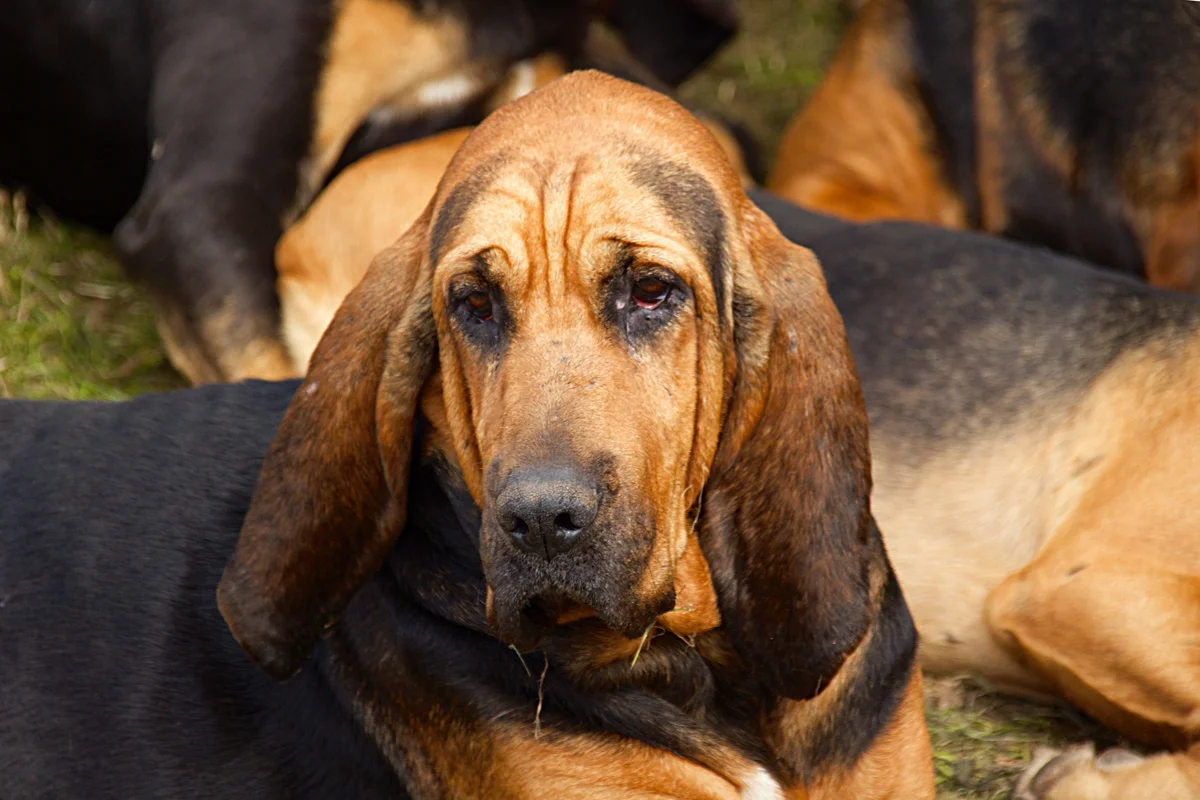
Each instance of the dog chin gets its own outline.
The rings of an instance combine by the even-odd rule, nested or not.
[[[596,609],[579,600],[559,591],[551,590],[527,599],[514,601],[503,599],[496,592],[489,611],[490,621],[497,638],[524,653],[538,650],[548,633],[565,619],[596,617],[607,627],[630,639],[640,638],[657,618],[673,606],[673,592],[650,606]]]

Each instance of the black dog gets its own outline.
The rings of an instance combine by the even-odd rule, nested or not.
[[[583,46],[589,24],[602,13],[629,38],[629,51],[668,82],[677,82],[713,52],[733,31],[732,2],[704,0],[392,0],[196,0],[152,4],[123,0],[13,0],[0,12],[0,130],[0,185],[29,191],[34,201],[68,219],[111,232],[126,271],[149,287],[156,298],[160,330],[173,363],[193,382],[292,375],[296,371],[279,340],[272,253],[283,226],[339,167],[372,149],[480,120],[488,93],[504,80],[510,65],[544,51],[560,52],[571,67],[587,61]]]

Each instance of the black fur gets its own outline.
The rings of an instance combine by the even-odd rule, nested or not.
[[[1025,4],[1019,10],[996,12],[1006,26],[1015,21],[1019,35],[999,37],[996,69],[1002,87],[1028,80],[1056,135],[1063,136],[1076,150],[1068,180],[1052,176],[1025,147],[1011,167],[1006,199],[1013,216],[1005,234],[1136,275],[1144,274],[1143,255],[1128,218],[1110,196],[1128,185],[1128,173],[1143,171],[1151,181],[1162,155],[1185,152],[1197,138],[1196,93],[1200,85],[1200,29],[1190,23],[1181,3],[1144,4],[1108,0],[1082,5],[1063,0]],[[1143,187],[1134,194],[1153,193],[1154,187]]]
[[[736,32],[737,17],[733,0],[614,0],[609,17],[610,22],[624,35],[631,53],[669,86],[676,86],[705,61]]]
[[[296,386],[253,383],[235,387],[214,387],[114,404],[0,402],[0,627],[0,772],[4,776],[3,797],[13,800],[53,797],[106,799],[165,796],[212,799],[243,796],[282,798],[404,797],[403,790],[374,747],[341,706],[320,663],[311,663],[292,681],[277,684],[255,668],[226,630],[215,605],[215,586],[234,545],[262,457]]]
[[[980,0],[906,0],[912,58],[918,77],[921,102],[932,123],[938,154],[949,183],[963,202],[968,226],[980,224],[979,141],[977,88],[981,70],[989,76],[1001,129],[983,144],[997,153],[1003,171],[998,187],[1005,223],[1000,235],[1036,244],[1135,276],[1145,274],[1144,254],[1127,204],[1176,191],[1163,181],[1190,181],[1178,168],[1200,133],[1195,100],[1200,81],[1200,27],[1190,14],[1190,0],[1155,3],[1108,0],[1081,3],[1070,0],[1025,0],[982,7]],[[1066,175],[1044,157],[1049,141],[1066,143]],[[984,35],[995,44],[994,60],[984,64],[977,48]],[[1026,119],[1028,108],[1036,108],[1044,121]]]
[[[0,117],[5,133],[0,149],[0,184],[29,190],[33,200],[70,219],[107,231],[115,229],[117,250],[129,274],[150,286],[159,300],[192,325],[223,308],[234,308],[242,342],[276,335],[273,250],[284,212],[296,194],[298,166],[308,147],[314,95],[331,20],[328,0],[267,0],[251,3],[229,0],[148,5],[127,0],[100,3],[83,0],[17,0],[7,5],[0,26],[0,91],[6,99]]]
[[[980,220],[979,194],[977,182],[976,125],[976,104],[974,78],[975,13],[974,0],[907,0],[914,64],[918,80],[918,91],[927,106],[949,182],[962,200],[967,224],[976,227]]]
[[[864,658],[864,673],[839,700],[839,708],[809,744],[809,751],[805,757],[810,770],[824,768],[833,763],[848,770],[874,741],[874,737],[888,725],[902,700],[914,669],[918,638],[916,629],[895,573],[889,572],[880,608]],[[857,724],[845,725],[833,721],[853,718]],[[879,530],[872,525],[874,537],[879,538]]]
[[[486,98],[480,98],[461,105],[456,104],[424,113],[417,117],[397,117],[387,113],[370,114],[358,127],[343,147],[338,159],[325,178],[323,189],[348,167],[362,158],[374,152],[457,128],[478,125],[486,115]]]
[[[429,242],[430,263],[439,263],[452,235],[465,218],[468,211],[496,178],[497,167],[505,159],[502,153],[494,159],[474,170],[471,175],[456,185],[439,209],[430,229]]]
[[[1192,297],[1164,290],[1041,250],[983,235],[949,231],[916,224],[889,222],[855,226],[791,207],[762,193],[755,198],[771,212],[785,235],[817,252],[831,293],[842,314],[867,400],[873,439],[904,426],[903,432],[919,439],[940,439],[1012,422],[1050,398],[1066,404],[1079,395],[1121,353],[1146,344],[1184,342],[1200,322],[1200,308]]]
[[[477,548],[478,512],[453,469],[439,459],[425,460],[410,484],[410,518],[393,556],[378,577],[355,599],[330,642],[294,677],[280,684],[262,674],[236,645],[216,610],[214,589],[235,542],[262,458],[297,384],[252,383],[184,391],[115,404],[0,402],[0,602],[0,763],[9,800],[50,796],[116,798],[153,797],[407,797],[370,737],[356,723],[360,681],[377,667],[362,662],[377,654],[412,705],[383,712],[403,722],[419,707],[457,715],[467,728],[501,714],[533,724],[542,656],[519,657],[491,635],[483,610],[485,586]],[[619,682],[605,689],[580,686],[552,668],[544,684],[541,725],[565,731],[604,730],[639,739],[704,763],[710,745],[726,741],[721,733],[690,714],[678,682],[690,669],[703,686],[712,684],[694,649],[678,641],[654,643],[640,670],[662,669],[664,696],[629,682],[629,664],[619,664]]]

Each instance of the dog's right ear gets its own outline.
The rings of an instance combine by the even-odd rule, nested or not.
[[[267,453],[237,546],[216,592],[220,610],[238,643],[266,673],[279,680],[294,674],[307,659],[323,632],[337,620],[355,593],[381,566],[403,525],[414,416],[420,391],[435,368],[437,337],[430,305],[431,268],[427,248],[430,207],[401,239],[378,256],[360,285],[345,299],[313,355],[308,375],[298,390]]]

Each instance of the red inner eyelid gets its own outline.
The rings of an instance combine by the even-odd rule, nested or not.
[[[669,282],[661,278],[651,275],[641,277],[634,280],[632,298],[637,306],[644,309],[652,310],[660,306],[669,294],[672,287]],[[639,296],[639,293],[650,296],[646,297]]]

